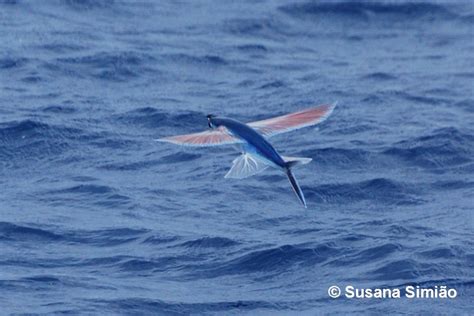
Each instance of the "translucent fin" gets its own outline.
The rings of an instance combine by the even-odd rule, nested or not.
[[[312,161],[312,158],[300,157],[293,157],[281,156],[290,168],[298,165],[302,165],[307,164]]]
[[[156,141],[173,143],[174,144],[186,146],[204,147],[230,144],[234,144],[241,143],[239,139],[231,135],[226,128],[220,126],[219,128],[198,133],[197,133],[167,137],[159,139],[156,139]]]
[[[323,121],[331,114],[335,107],[336,103],[332,104],[325,104],[301,111],[281,116],[259,121],[247,123],[249,126],[255,129],[265,136],[268,137],[282,133],[287,132],[306,127],[315,125]]]
[[[259,159],[252,155],[248,153],[244,153],[235,159],[234,159],[232,167],[229,171],[225,176],[225,178],[229,178],[242,179],[249,177],[258,173],[266,169],[269,166],[263,162]]]

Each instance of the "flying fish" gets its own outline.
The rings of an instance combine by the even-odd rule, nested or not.
[[[303,193],[292,171],[293,167],[309,163],[312,158],[282,156],[269,142],[267,138],[283,133],[315,125],[325,120],[335,108],[336,104],[325,104],[277,117],[248,123],[244,123],[233,119],[211,115],[206,116],[210,130],[198,133],[166,137],[156,140],[186,146],[194,146],[199,147],[218,146],[230,144],[240,144],[242,149],[242,154],[234,160],[232,166],[225,176],[227,178],[243,179],[261,172],[269,167],[275,168],[284,172],[288,178],[292,188],[302,205],[306,208],[307,204]]]

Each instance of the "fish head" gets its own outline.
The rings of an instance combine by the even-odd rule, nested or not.
[[[209,128],[213,129],[217,128],[217,126],[214,122],[215,115],[211,114],[209,114],[208,116],[207,114],[208,124]]]

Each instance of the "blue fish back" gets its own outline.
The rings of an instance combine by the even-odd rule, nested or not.
[[[285,168],[285,162],[281,156],[271,144],[259,133],[247,125],[243,123],[233,119],[225,118],[216,118],[214,120],[215,124],[225,126],[233,135],[242,139],[246,141],[250,146],[254,147],[256,153],[258,154],[282,168]]]

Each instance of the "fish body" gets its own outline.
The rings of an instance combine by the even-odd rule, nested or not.
[[[261,134],[246,124],[233,119],[225,118],[211,118],[211,124],[218,127],[223,125],[233,136],[237,137],[246,143],[244,146],[247,152],[251,152],[272,163],[275,167],[286,168],[286,163],[282,157],[270,143],[269,141],[264,138]]]

